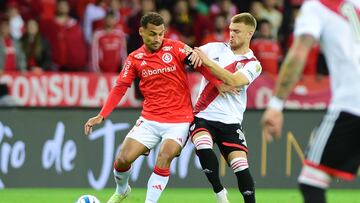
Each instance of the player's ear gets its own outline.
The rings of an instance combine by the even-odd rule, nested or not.
[[[142,28],[141,26],[139,29],[139,35],[142,36],[143,36],[144,30],[143,26]]]

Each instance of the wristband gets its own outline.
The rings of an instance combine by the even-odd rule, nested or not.
[[[275,109],[279,111],[282,111],[284,107],[284,101],[281,99],[275,96],[273,96],[270,100],[268,104],[268,107]]]

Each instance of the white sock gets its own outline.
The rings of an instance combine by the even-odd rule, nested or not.
[[[154,172],[151,175],[147,185],[147,193],[145,203],[156,203],[159,199],[163,190],[164,190],[167,184],[169,179],[169,175],[165,176],[163,176],[159,175]]]
[[[117,186],[116,187],[116,193],[121,194],[125,193],[128,187],[128,182],[130,174],[130,170],[123,172],[119,172],[114,169],[113,171],[114,175],[114,178]]]
[[[227,191],[224,187],[224,189],[217,193],[216,194],[216,198],[218,203],[229,203],[229,201],[227,197]]]
[[[227,191],[224,187],[223,190],[219,191],[221,192],[216,193],[217,196],[220,196],[227,195]]]

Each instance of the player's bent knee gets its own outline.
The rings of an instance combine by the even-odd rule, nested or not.
[[[212,149],[213,145],[213,141],[211,136],[208,134],[202,134],[204,135],[197,136],[192,139],[193,143],[195,146],[196,150],[207,149]]]
[[[116,159],[117,165],[120,166],[128,166],[132,164],[132,160],[129,159],[126,155],[120,154]]]
[[[160,152],[158,155],[156,163],[156,166],[162,168],[166,168],[170,167],[171,162],[173,159],[177,154],[175,154],[164,152]]]
[[[328,175],[328,174],[321,170],[307,165],[304,165],[298,179],[298,183],[312,186],[324,189],[328,188],[331,181],[331,176]]]
[[[238,157],[233,159],[232,159],[230,163],[232,170],[233,168],[234,173],[245,170],[246,169],[249,167],[247,159],[244,157]]]
[[[159,153],[158,156],[158,158],[157,159],[161,161],[171,161],[176,155],[177,154],[172,154],[164,152],[163,153]]]

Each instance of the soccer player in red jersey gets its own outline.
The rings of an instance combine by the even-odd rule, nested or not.
[[[116,106],[136,76],[140,78],[140,82],[139,86],[145,98],[141,115],[136,124],[126,137],[118,154],[114,164],[114,171],[115,181],[117,185],[115,194],[109,199],[108,203],[116,203],[120,202],[128,195],[131,190],[128,183],[131,165],[140,155],[144,154],[161,142],[161,146],[152,175],[148,181],[148,188],[145,203],[157,202],[168,181],[170,173],[169,167],[173,158],[179,154],[187,139],[188,130],[190,123],[193,119],[191,98],[186,76],[185,61],[189,61],[211,82],[218,87],[219,91],[226,89],[233,91],[231,87],[224,85],[211,74],[206,68],[198,67],[201,63],[197,54],[192,52],[191,48],[179,41],[164,39],[165,28],[163,18],[157,13],[150,12],[144,15],[141,20],[141,25],[139,32],[143,40],[144,45],[130,54],[125,61],[124,66],[119,76],[116,84],[111,91],[100,113],[96,116],[89,119],[85,125],[85,134],[91,133],[94,125],[99,124],[105,119]]]

